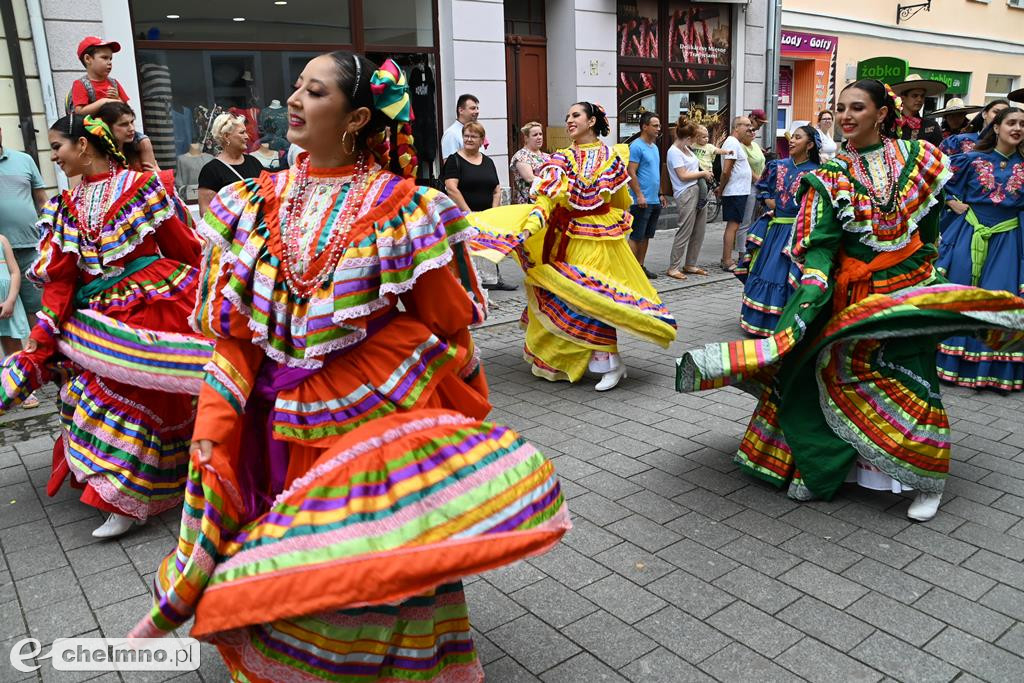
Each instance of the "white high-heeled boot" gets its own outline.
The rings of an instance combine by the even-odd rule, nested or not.
[[[619,367],[603,374],[601,379],[595,386],[596,391],[603,392],[611,389],[618,385],[621,379],[628,377],[628,373],[624,364],[620,364]]]
[[[99,527],[92,532],[92,536],[98,538],[115,538],[128,532],[135,523],[134,518],[117,513],[110,513],[106,521]]]
[[[910,519],[923,522],[928,521],[934,517],[939,507],[941,500],[941,493],[930,493],[920,492],[908,509],[907,515]]]

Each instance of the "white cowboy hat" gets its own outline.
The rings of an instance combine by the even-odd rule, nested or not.
[[[924,79],[918,74],[910,74],[903,82],[891,84],[892,90],[898,95],[902,97],[907,92],[911,90],[921,89],[925,91],[925,96],[936,96],[945,92],[947,88],[946,84],[940,81]]]
[[[959,98],[952,98],[946,102],[946,106],[942,109],[931,112],[927,116],[943,116],[955,114],[970,114],[981,110],[983,106],[965,105],[963,99]]]

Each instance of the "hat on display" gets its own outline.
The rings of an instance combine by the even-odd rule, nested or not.
[[[108,40],[95,36],[88,36],[79,43],[77,50],[77,54],[80,61],[87,50],[94,47],[109,47],[115,53],[121,50],[120,44],[116,41]]]
[[[1017,103],[1024,104],[1024,87],[1010,92],[1006,95],[1007,99]]]
[[[944,116],[956,114],[970,114],[981,110],[984,107],[976,105],[965,105],[963,99],[959,98],[952,98],[946,102],[944,109],[934,111],[928,114],[928,116]]]
[[[909,74],[903,82],[891,84],[891,89],[899,96],[904,97],[909,91],[916,90],[924,90],[926,96],[936,96],[944,93],[947,89],[947,85],[941,81],[924,79],[918,74]]]

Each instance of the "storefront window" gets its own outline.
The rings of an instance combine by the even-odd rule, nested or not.
[[[669,19],[669,57],[670,61],[693,65],[709,65],[728,66],[730,62],[730,44],[731,40],[730,9],[728,5],[702,5],[687,3],[672,3],[680,5],[671,12]],[[693,78],[699,70],[690,69]]]
[[[352,40],[350,16],[350,3],[346,0],[319,2],[315,0],[291,0],[282,6],[268,0],[254,2],[196,0],[131,0],[131,10],[136,39],[182,42],[311,43],[350,44]]]
[[[131,4],[139,78],[141,119],[161,168],[180,168],[181,156],[219,153],[209,129],[217,114],[228,111],[245,119],[250,141],[249,152],[278,165],[288,149],[286,103],[298,75],[310,59],[332,49],[358,50],[377,63],[391,56],[408,74],[415,120],[414,133],[424,179],[431,177],[437,153],[439,96],[436,85],[437,54],[433,35],[435,0],[397,0],[391,3],[301,0],[287,0],[286,4],[229,0],[213,3],[196,0],[133,0]]]
[[[659,6],[657,0],[620,0],[617,4],[619,57],[634,57],[655,59],[659,58]]]
[[[1017,87],[1017,77],[1010,75],[989,74],[987,78],[986,85],[985,102],[987,103],[995,99],[1005,98],[1007,94]]]
[[[658,90],[658,74],[650,71],[624,70],[619,73],[618,87],[619,125],[618,138],[620,142],[626,142],[640,133],[639,121],[642,114],[648,111],[658,112],[656,97]]]

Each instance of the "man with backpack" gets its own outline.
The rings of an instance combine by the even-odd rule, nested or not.
[[[127,102],[129,97],[119,83],[111,77],[113,54],[121,50],[119,43],[94,36],[88,36],[79,43],[77,53],[79,60],[86,69],[86,74],[74,82],[65,102],[66,113],[82,115],[96,115],[99,109],[108,102],[115,101]]]

